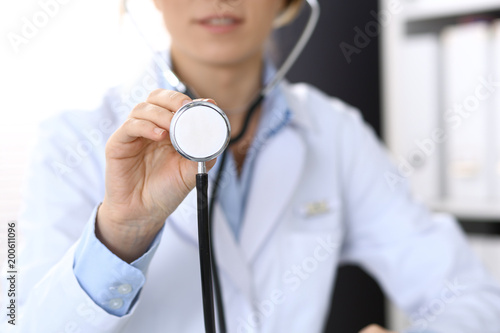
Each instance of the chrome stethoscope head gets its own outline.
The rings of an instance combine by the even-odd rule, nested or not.
[[[231,131],[229,120],[223,111],[213,103],[202,101],[193,101],[183,106],[175,113],[170,126],[170,138],[173,146],[182,156],[192,161],[199,162],[207,162],[219,156],[227,147],[230,139]]]

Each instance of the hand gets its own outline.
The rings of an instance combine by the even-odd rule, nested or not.
[[[396,332],[389,331],[375,324],[371,324],[360,331],[359,333],[394,333]]]
[[[167,218],[177,207],[196,185],[197,164],[182,157],[173,147],[170,140],[169,129],[173,114],[182,106],[192,100],[187,95],[172,91],[159,89],[152,92],[144,103],[138,104],[131,112],[128,118],[109,139],[106,146],[105,196],[97,214],[96,235],[104,245],[124,261],[131,262],[140,257],[147,249]],[[207,163],[207,171],[215,164],[215,160]]]

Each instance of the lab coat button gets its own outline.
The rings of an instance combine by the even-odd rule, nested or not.
[[[118,309],[122,307],[124,303],[122,299],[118,298],[114,298],[109,301],[109,307],[112,309]]]
[[[119,293],[125,295],[125,294],[129,294],[132,290],[132,286],[129,284],[121,284],[117,289]]]

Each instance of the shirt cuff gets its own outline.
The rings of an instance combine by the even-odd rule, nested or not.
[[[98,205],[94,210],[83,232],[75,251],[73,267],[73,271],[81,287],[97,305],[109,313],[120,317],[126,315],[131,309],[145,282],[145,276],[151,260],[158,247],[164,229],[162,228],[158,233],[145,254],[130,264],[127,263],[115,255],[103,244],[98,240],[95,234],[95,224]]]

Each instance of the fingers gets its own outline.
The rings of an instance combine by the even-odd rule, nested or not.
[[[184,105],[192,101],[190,97],[179,92],[170,90],[161,89],[157,89],[151,92],[146,101],[148,103],[156,105],[164,108],[172,112],[175,112]]]
[[[134,118],[146,120],[151,121],[159,127],[165,129],[169,132],[171,122],[173,117],[173,113],[169,110],[163,107],[153,104],[147,102],[143,102],[138,104],[132,111],[129,116],[129,118]],[[215,104],[215,101],[211,99],[198,99],[201,101],[207,101]]]
[[[169,131],[174,112],[184,105],[192,101],[187,95],[174,91],[162,89],[156,89],[147,98],[146,102],[140,103],[132,110],[127,120],[117,131],[113,136],[119,143],[129,143],[140,137],[156,141],[160,141],[166,137],[165,132]],[[210,99],[198,99],[206,101],[216,104],[214,100]]]
[[[142,137],[148,139],[155,141],[159,141],[165,138],[166,130],[157,126],[156,124],[148,120],[135,118],[128,118],[122,125],[113,135],[116,140],[121,143],[128,143]]]
[[[174,113],[184,105],[192,101],[190,97],[186,95],[176,91],[161,89],[157,89],[152,91],[145,102],[152,104],[165,108]],[[218,104],[214,100],[209,98],[207,99],[198,99],[193,100],[195,101],[204,101],[212,103],[216,105]]]
[[[152,122],[159,127],[164,129],[169,130],[171,121],[173,117],[173,113],[165,108],[149,103],[144,102],[137,105],[132,111],[129,116],[129,118],[133,118],[147,120]]]

